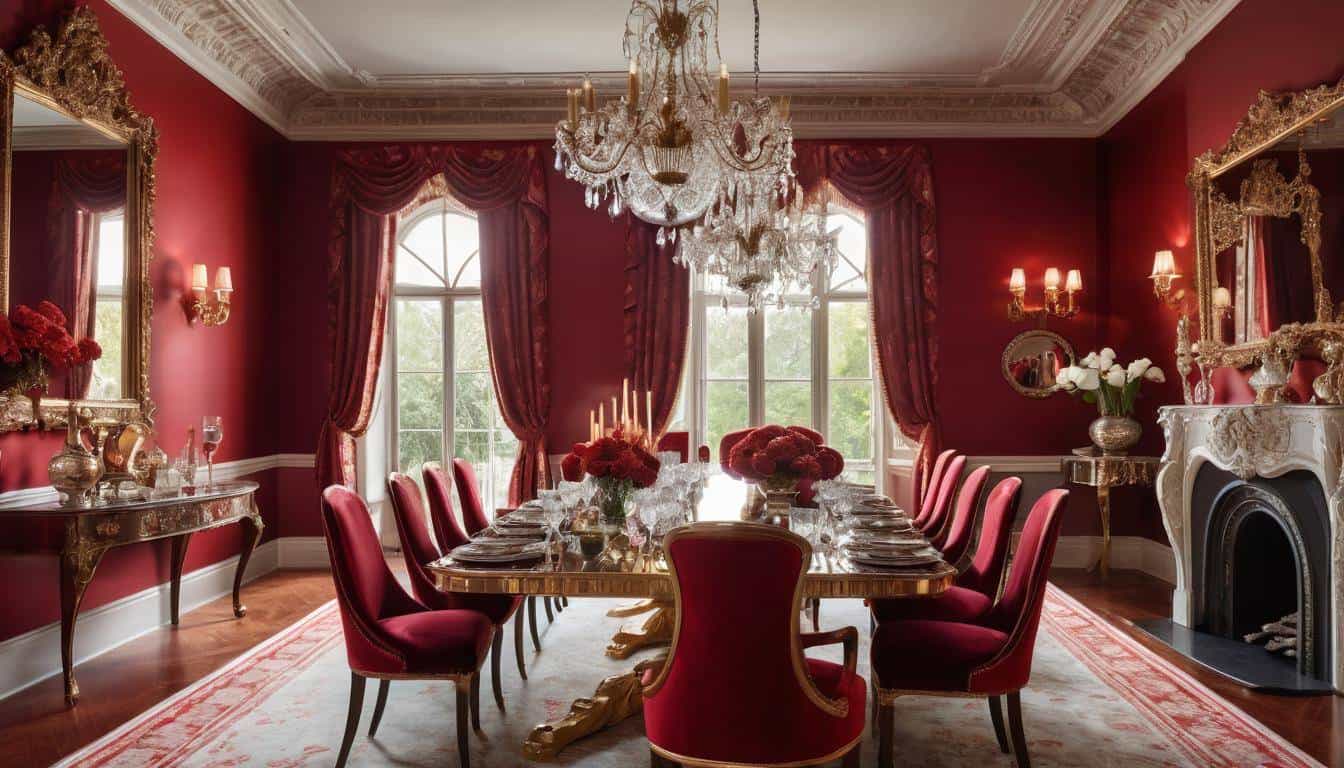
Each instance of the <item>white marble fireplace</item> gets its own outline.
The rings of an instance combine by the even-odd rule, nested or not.
[[[1171,619],[1177,624],[1194,629],[1209,616],[1208,585],[1218,574],[1206,576],[1197,560],[1209,567],[1209,522],[1218,512],[1196,507],[1210,505],[1209,477],[1227,479],[1222,488],[1236,487],[1239,480],[1252,490],[1267,488],[1272,499],[1275,485],[1291,478],[1297,488],[1294,503],[1272,502],[1285,513],[1279,525],[1288,541],[1296,540],[1297,551],[1318,553],[1313,562],[1300,566],[1316,570],[1301,580],[1321,585],[1317,590],[1300,590],[1307,615],[1315,602],[1323,643],[1317,677],[1329,681],[1337,692],[1344,692],[1344,617],[1337,616],[1344,603],[1344,513],[1341,507],[1341,452],[1344,447],[1344,406],[1288,405],[1247,405],[1243,406],[1173,406],[1160,409],[1159,422],[1165,431],[1166,447],[1157,481],[1158,499],[1176,560],[1176,582]],[[1200,472],[1210,465],[1223,472],[1206,472],[1202,482]],[[1302,515],[1303,524],[1294,523],[1293,515]]]

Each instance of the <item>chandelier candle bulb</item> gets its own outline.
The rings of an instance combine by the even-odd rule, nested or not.
[[[726,115],[729,111],[729,73],[725,63],[721,63],[720,67],[718,89],[718,104],[719,112]]]
[[[578,122],[577,105],[577,101],[574,89],[566,89],[567,107],[567,115],[568,121],[571,127],[576,127]]]
[[[631,59],[629,67],[628,90],[627,98],[629,107],[632,111],[637,109],[640,91],[639,72],[637,60]]]
[[[596,113],[595,103],[595,93],[590,79],[586,75],[582,85],[583,100],[583,104],[586,110],[590,113]]]

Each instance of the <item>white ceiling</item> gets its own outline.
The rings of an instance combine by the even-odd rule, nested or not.
[[[621,30],[630,4],[624,0],[452,2],[422,0],[370,3],[363,0],[292,0],[294,6],[348,66],[379,78],[433,75],[611,72],[622,71]],[[761,3],[761,67],[768,72],[854,72],[911,75],[975,75],[1000,63],[1015,32],[1021,27],[1034,0],[830,0],[826,2],[786,2],[766,0]],[[752,8],[750,0],[722,0],[720,7],[719,46],[733,72],[749,72],[752,64]]]
[[[263,119],[293,139],[427,138],[448,139],[551,137],[564,108],[563,88],[591,72],[602,94],[623,90],[621,41],[628,0],[109,0],[110,4]],[[761,91],[793,96],[792,121],[798,136],[1095,136],[1103,133],[1158,84],[1240,0],[761,0]],[[752,26],[751,0],[720,0],[720,47],[741,93],[750,85]]]

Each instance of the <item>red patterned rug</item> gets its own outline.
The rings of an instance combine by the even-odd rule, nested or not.
[[[1032,763],[1042,766],[1319,766],[1315,760],[1058,589],[1050,587],[1030,685],[1022,699]],[[91,768],[171,766],[295,768],[332,765],[343,729],[348,683],[338,612],[332,602],[222,668],[58,764]],[[567,710],[570,699],[587,694],[600,678],[627,670],[633,663],[607,660],[601,650],[620,622],[604,615],[611,601],[577,600],[543,634],[543,652],[529,656],[529,681],[520,681],[510,663],[505,665],[506,714],[483,697],[481,735],[473,736],[472,761],[474,766],[521,766],[520,743],[534,724]],[[410,682],[393,685],[377,740],[365,738],[368,710],[349,764],[353,766],[423,766],[456,764],[451,684]],[[911,766],[1010,766],[1013,760],[997,750],[984,703],[980,701],[909,697],[898,700],[898,762]],[[558,763],[613,768],[646,764],[648,754],[639,717],[571,746]],[[823,614],[824,624],[866,626],[865,610],[856,600],[827,602]],[[875,764],[873,739],[866,739],[864,763]]]

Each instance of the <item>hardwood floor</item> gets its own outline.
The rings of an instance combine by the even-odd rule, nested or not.
[[[0,766],[46,766],[93,740],[217,668],[334,597],[331,580],[327,571],[285,571],[272,573],[248,585],[243,593],[250,612],[243,621],[233,619],[229,597],[221,598],[185,615],[179,629],[161,628],[76,668],[84,697],[75,709],[66,710],[59,676],[0,701]],[[1115,572],[1107,585],[1080,571],[1055,571],[1051,581],[1250,714],[1322,762],[1344,768],[1344,699],[1332,696],[1295,698],[1255,694],[1189,661],[1129,625],[1130,620],[1169,615],[1171,586],[1151,577],[1133,572]]]

